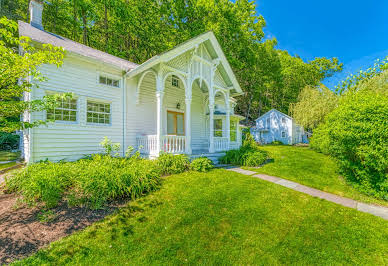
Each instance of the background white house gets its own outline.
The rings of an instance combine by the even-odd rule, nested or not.
[[[304,131],[303,127],[296,124],[294,120],[289,116],[275,109],[273,109],[256,119],[256,126],[251,128],[251,133],[254,137],[256,141],[261,143],[266,144],[270,143],[274,141],[280,141],[285,144],[308,143],[308,133]]]
[[[139,65],[70,40],[43,30],[42,21],[43,6],[40,1],[31,0],[30,4],[31,24],[19,21],[19,35],[30,37],[34,44],[47,43],[63,47],[66,51],[63,67],[58,68],[52,65],[43,65],[40,70],[49,80],[32,87],[32,91],[24,96],[28,98],[41,98],[47,94],[70,92],[74,94],[74,99],[62,101],[54,110],[26,114],[23,119],[28,121],[54,119],[56,122],[25,131],[23,153],[26,161],[76,159],[88,154],[101,152],[99,145],[104,136],[121,145],[123,154],[128,146],[143,147],[141,151],[146,156],[157,156],[162,152],[194,154],[211,154],[240,147],[241,141],[239,122],[242,118],[234,113],[235,101],[233,97],[240,95],[242,91],[224,54],[213,33],[208,32],[189,40],[169,51],[154,57]]]

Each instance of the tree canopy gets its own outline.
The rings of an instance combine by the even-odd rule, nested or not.
[[[2,17],[0,20],[0,131],[13,131],[32,127],[44,122],[42,121],[27,122],[29,120],[20,121],[19,117],[27,111],[38,111],[48,109],[54,105],[56,96],[48,96],[43,99],[36,100],[27,98],[25,93],[30,91],[32,85],[30,81],[32,79],[43,81],[45,80],[37,68],[40,64],[52,64],[61,65],[64,54],[62,48],[46,44],[42,45],[38,49],[30,45],[30,40],[25,37],[18,38],[17,33],[17,25],[15,22]],[[22,53],[18,53],[18,49],[22,49]],[[24,101],[19,100],[24,97]]]
[[[265,23],[264,17],[257,14],[254,2],[247,0],[238,0],[234,2],[226,0],[95,0],[51,0],[49,4],[45,4],[43,23],[46,30],[103,51],[140,64],[153,56],[173,47],[190,38],[209,30],[214,32],[224,51],[245,93],[238,100],[237,111],[250,120],[273,107],[288,114],[289,104],[295,102],[302,88],[308,85],[316,86],[325,78],[342,69],[342,65],[337,58],[317,58],[307,63],[298,57],[276,48],[277,39],[266,39],[263,30]],[[2,0],[1,14],[15,20],[19,19],[27,21],[28,17],[28,0]]]

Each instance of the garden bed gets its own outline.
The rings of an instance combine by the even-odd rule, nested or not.
[[[12,262],[13,260],[25,257],[54,241],[62,238],[86,227],[112,213],[116,209],[124,204],[124,202],[115,202],[107,204],[104,209],[93,210],[89,208],[81,207],[74,207],[70,208],[66,203],[62,202],[55,208],[51,210],[50,215],[44,216],[42,211],[38,208],[28,208],[26,207],[16,208],[18,196],[14,194],[0,194],[0,265]],[[51,221],[43,222],[41,220],[46,218]]]

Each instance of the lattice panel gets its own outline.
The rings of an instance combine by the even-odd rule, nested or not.
[[[214,82],[217,85],[221,87],[226,88],[227,86],[218,69],[217,69],[215,73]]]
[[[179,56],[173,59],[168,62],[167,61],[167,66],[168,65],[175,68],[180,70],[183,71],[187,72],[188,70],[188,66],[189,60],[188,53],[186,53],[184,54]]]
[[[209,61],[212,61],[212,59],[209,54],[204,44],[202,44],[201,47],[201,53],[203,58]]]

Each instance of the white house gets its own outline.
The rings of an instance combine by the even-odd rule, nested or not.
[[[256,141],[261,143],[266,144],[270,143],[274,141],[280,141],[284,144],[308,143],[308,133],[304,131],[303,127],[296,124],[294,120],[289,116],[277,110],[273,109],[256,119],[256,126],[251,129],[251,133],[254,137]]]
[[[242,91],[230,66],[213,32],[207,32],[185,42],[171,50],[153,57],[140,65],[125,60],[48,32],[44,31],[42,24],[42,16],[43,6],[40,1],[32,0],[30,4],[30,24],[19,21],[19,35],[30,37],[34,44],[47,43],[63,47],[66,51],[63,67],[58,68],[52,65],[43,65],[39,70],[49,79],[32,88],[31,92],[25,95],[27,99],[40,98],[48,94],[70,92],[74,93],[73,99],[62,101],[54,110],[26,114],[23,119],[28,121],[53,119],[57,121],[24,132],[23,153],[26,161],[30,162],[48,159],[54,161],[64,159],[74,160],[88,154],[101,152],[99,145],[104,136],[121,145],[123,155],[128,145],[137,148],[142,147],[141,151],[145,156],[156,157],[162,152],[183,153],[192,155],[216,153],[240,147],[241,137],[239,122],[242,118],[234,113],[235,101],[233,97],[240,95]]]

